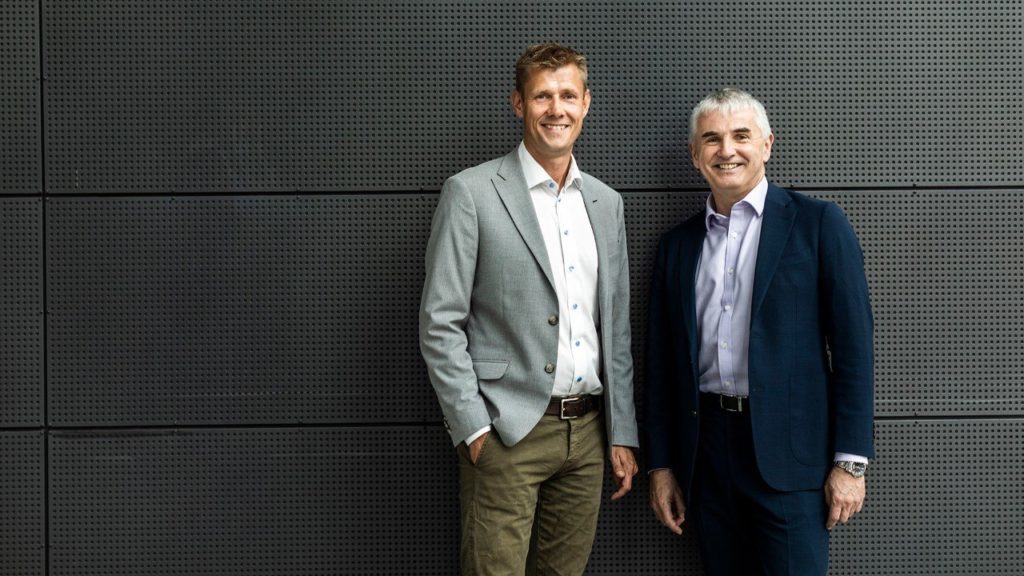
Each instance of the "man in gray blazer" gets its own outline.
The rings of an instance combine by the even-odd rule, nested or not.
[[[463,574],[582,574],[589,557],[597,522],[607,450],[618,489],[613,500],[629,492],[637,468],[632,449],[638,446],[633,397],[629,315],[629,280],[622,199],[612,188],[578,170],[572,151],[590,104],[585,56],[554,43],[528,47],[516,64],[516,86],[510,100],[525,129],[521,145],[507,155],[459,173],[446,181],[434,217],[426,255],[426,277],[420,309],[420,347],[459,458]]]

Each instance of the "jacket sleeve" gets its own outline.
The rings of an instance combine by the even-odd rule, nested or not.
[[[623,204],[621,196],[616,195],[618,200],[616,207],[618,258],[618,269],[613,280],[615,287],[615,298],[613,302],[614,348],[614,356],[609,363],[614,374],[614,389],[609,392],[613,394],[614,423],[608,440],[610,445],[639,447],[634,401],[633,364],[631,345],[630,300],[630,279]]]
[[[472,196],[463,181],[454,176],[445,183],[434,215],[425,257],[426,273],[419,314],[420,348],[454,445],[458,444],[474,433],[491,423],[489,412],[479,391],[478,382],[468,350],[467,328],[476,268],[479,233],[477,215]]]
[[[822,312],[825,333],[831,357],[832,408],[834,427],[833,449],[837,452],[873,457],[873,408],[874,386],[873,323],[867,280],[864,269],[864,258],[856,234],[838,205],[829,203],[823,211],[820,240]]]

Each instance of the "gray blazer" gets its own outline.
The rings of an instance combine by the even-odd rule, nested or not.
[[[536,426],[550,401],[555,377],[544,368],[557,361],[559,309],[547,252],[516,150],[508,155],[460,172],[446,181],[434,217],[426,254],[426,277],[422,295],[419,322],[421,350],[453,441],[456,445],[490,423],[503,443],[512,447]],[[598,292],[604,412],[609,445],[638,446],[633,396],[628,264],[622,200],[618,193],[593,177],[583,174],[582,194],[596,239],[598,258]]]

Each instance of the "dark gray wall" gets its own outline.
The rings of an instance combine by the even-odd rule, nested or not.
[[[1024,484],[1018,479],[1024,458],[1024,176],[1022,168],[1024,9],[1018,1],[944,2],[360,2],[11,0],[0,4],[0,537],[0,574],[452,574],[457,568],[456,462],[418,354],[415,323],[430,218],[444,177],[512,149],[520,133],[508,104],[515,59],[526,43],[556,38],[589,54],[594,102],[576,152],[581,166],[624,192],[629,237],[638,394],[643,389],[643,326],[651,257],[657,236],[698,209],[707,193],[685,155],[687,113],[700,95],[721,84],[741,85],[764,99],[777,137],[769,178],[841,204],[861,236],[876,317],[877,449],[865,512],[833,535],[832,574],[1018,574],[1024,562]],[[678,541],[657,525],[647,507],[644,477],[634,495],[605,506],[589,574],[698,574],[691,536]]]

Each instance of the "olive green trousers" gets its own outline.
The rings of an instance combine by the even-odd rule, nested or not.
[[[546,415],[524,439],[512,447],[505,447],[493,431],[487,439],[475,464],[469,460],[466,445],[459,445],[460,498],[462,521],[461,563],[463,576],[516,576],[521,575],[578,576],[583,573],[590,555],[596,529],[603,484],[606,436],[600,411],[594,411],[577,419],[565,420]]]

